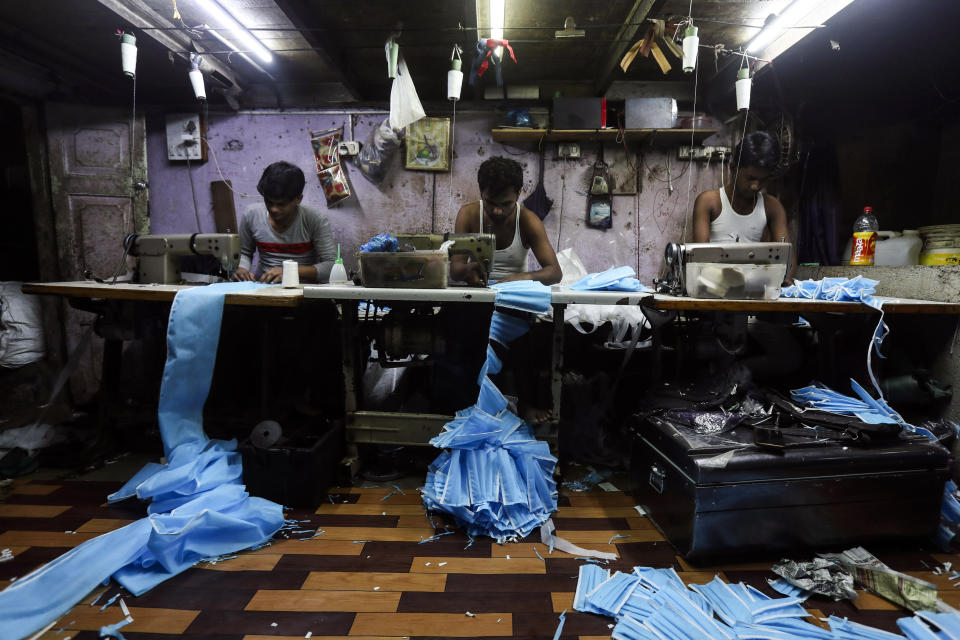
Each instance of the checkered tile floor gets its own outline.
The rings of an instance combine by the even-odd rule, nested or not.
[[[216,565],[200,564],[140,597],[124,596],[135,621],[122,630],[128,640],[175,637],[220,639],[303,638],[309,631],[315,639],[348,638],[553,637],[559,612],[568,609],[563,639],[609,638],[608,618],[571,611],[579,561],[561,552],[548,553],[534,534],[520,543],[501,546],[479,539],[470,547],[461,531],[422,545],[418,542],[433,535],[414,490],[388,496],[392,489],[331,489],[331,500],[315,510],[292,510],[286,517],[306,520],[326,533],[312,540],[287,539]],[[15,559],[0,564],[0,585],[25,574],[81,542],[144,516],[144,506],[135,502],[106,506],[104,497],[121,485],[113,482],[73,481],[69,482],[19,480],[0,507],[0,549],[11,548]],[[561,536],[584,547],[615,551],[620,558],[610,566],[627,572],[635,565],[675,568],[686,582],[707,582],[716,572],[729,581],[743,581],[775,596],[766,584],[770,562],[696,568],[680,558],[649,521],[635,512],[631,496],[617,492],[562,494],[554,521]],[[94,591],[42,638],[84,640],[96,638],[99,627],[123,619],[117,603],[103,611],[88,604],[103,593],[100,603],[121,590],[115,585]],[[830,613],[894,632],[896,619],[907,613],[865,592],[855,603],[809,600],[812,622]],[[939,583],[942,600],[960,608],[960,591],[927,569],[948,560],[960,567],[960,556],[940,556],[916,550],[880,554],[893,568]]]

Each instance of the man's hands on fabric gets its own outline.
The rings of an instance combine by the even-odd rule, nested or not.
[[[274,267],[267,270],[260,276],[259,281],[265,283],[282,283],[282,267]]]
[[[479,262],[459,262],[451,264],[450,268],[451,272],[451,278],[455,280],[464,282],[471,286],[484,286],[487,273]]]
[[[235,281],[255,281],[253,274],[248,270],[238,266],[231,279]]]

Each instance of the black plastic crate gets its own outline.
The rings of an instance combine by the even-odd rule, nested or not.
[[[239,445],[243,461],[243,476],[248,492],[252,495],[271,500],[285,506],[307,508],[315,508],[325,500],[326,493],[335,480],[339,464],[344,454],[344,429],[342,423],[334,422],[322,433],[316,436],[299,436],[287,446],[283,444],[269,448],[257,448],[248,439]]]

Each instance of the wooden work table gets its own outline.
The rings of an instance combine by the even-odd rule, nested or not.
[[[554,415],[559,415],[564,340],[563,319],[566,306],[571,304],[640,305],[654,328],[654,344],[659,345],[656,317],[669,318],[677,311],[716,311],[750,313],[781,312],[816,314],[877,314],[876,310],[862,303],[783,298],[774,300],[726,300],[698,299],[640,292],[580,291],[554,285],[552,292],[554,319],[551,361]],[[356,361],[355,349],[348,347],[359,338],[358,304],[341,304],[341,338],[343,342],[343,370],[345,382],[347,439],[352,446],[361,443],[392,444],[426,444],[451,417],[446,415],[389,413],[362,410],[360,376],[366,363]],[[453,287],[442,289],[372,288],[349,285],[305,285],[301,288],[264,287],[249,293],[227,294],[225,304],[274,308],[297,308],[307,299],[316,304],[370,301],[389,303],[401,302],[440,305],[448,303],[468,303],[493,304],[497,293],[493,288]],[[24,293],[67,297],[78,305],[82,301],[107,301],[112,306],[138,302],[172,302],[177,292],[197,285],[110,284],[91,282],[24,283]],[[879,297],[887,314],[960,314],[960,303]],[[104,384],[116,377],[107,375],[108,360],[118,360],[121,354],[118,340],[105,342]],[[537,436],[556,439],[555,434]],[[658,356],[654,364],[659,371]],[[112,351],[107,347],[116,342]]]
[[[637,292],[593,291],[577,291],[564,287],[553,286],[552,304],[585,304],[626,305],[639,304],[643,299],[656,309],[669,310],[761,312],[812,312],[869,313],[875,310],[861,303],[784,298],[773,300],[735,300],[701,299]],[[350,285],[305,285],[301,288],[265,287],[252,292],[229,294],[225,297],[225,304],[274,307],[297,307],[306,299],[407,301],[412,302],[457,302],[494,303],[496,291],[492,288],[454,287],[443,289],[369,288]],[[26,283],[21,287],[24,293],[96,299],[108,299],[171,302],[178,291],[201,285],[181,285],[124,283],[110,284],[87,281],[72,282]],[[960,302],[953,303],[878,296],[885,312],[897,314],[960,314]]]
[[[144,284],[123,282],[112,284],[89,281],[70,282],[24,283],[22,287],[23,293],[94,299],[129,300],[145,301],[171,302],[179,291],[202,285]],[[224,303],[234,305],[276,307],[298,307],[304,298],[301,289],[286,289],[277,286],[262,288],[252,292],[227,294]]]

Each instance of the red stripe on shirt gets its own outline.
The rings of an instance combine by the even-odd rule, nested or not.
[[[260,252],[280,253],[289,254],[304,254],[309,253],[313,248],[312,242],[292,243],[287,244],[262,242],[257,241],[257,247]]]

